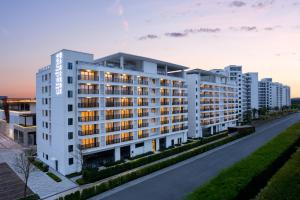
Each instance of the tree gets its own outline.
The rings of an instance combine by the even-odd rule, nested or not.
[[[253,114],[252,118],[254,119],[258,117],[257,116],[258,110],[255,108],[252,109],[252,116]]]
[[[22,175],[24,179],[25,186],[24,187],[24,199],[27,195],[28,181],[31,173],[34,171],[34,167],[31,161],[33,158],[34,153],[33,149],[30,149],[24,152],[20,153],[19,152],[16,156],[14,166],[16,171]]]

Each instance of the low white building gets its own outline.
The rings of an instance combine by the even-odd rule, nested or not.
[[[64,175],[80,171],[82,154],[84,166],[96,167],[107,163],[153,151],[157,151],[187,141],[187,117],[188,113],[187,106],[187,86],[185,80],[185,71],[186,67],[154,59],[123,53],[119,53],[95,60],[91,54],[67,50],[61,50],[51,56],[51,64],[39,70],[37,74],[36,94],[37,100],[37,126],[38,158]]]
[[[36,103],[35,99],[31,99],[27,98],[28,99],[6,98],[2,98],[0,101],[0,127],[1,133],[5,134],[18,143],[25,147],[32,147],[36,145],[36,113],[35,115],[36,109]]]
[[[187,71],[188,93],[189,126],[188,135],[191,138],[197,138],[214,134],[225,130],[229,127],[237,126],[238,103],[237,88],[235,82],[230,80],[229,77],[222,75],[222,70],[207,71],[198,69]]]

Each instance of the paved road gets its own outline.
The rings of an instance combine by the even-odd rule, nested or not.
[[[104,199],[107,200],[158,200],[179,200],[218,174],[221,170],[230,166],[236,162],[244,158],[253,152],[258,148],[270,140],[288,127],[300,120],[300,113],[297,113],[271,122],[257,127],[256,133],[218,148],[172,166],[126,184],[92,198],[94,200]]]

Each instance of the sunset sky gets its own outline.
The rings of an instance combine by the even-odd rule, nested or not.
[[[272,77],[274,80],[292,86],[292,97],[300,97],[300,0],[245,0],[239,1],[223,0],[105,0],[0,0],[0,95],[6,95],[12,97],[35,97],[35,74],[38,69],[50,63],[50,54],[62,49],[69,49],[92,53],[97,58],[121,51],[180,64],[193,68],[211,69],[224,67],[231,64],[243,65],[244,72],[259,71],[259,78]]]

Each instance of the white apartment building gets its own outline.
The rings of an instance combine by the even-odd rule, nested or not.
[[[259,83],[259,108],[266,108],[270,109],[279,108],[279,109],[285,106],[290,106],[291,104],[290,91],[290,87],[277,82],[273,82],[271,78],[264,78],[266,79],[262,79]]]
[[[38,158],[56,170],[65,175],[81,170],[82,162],[87,166],[97,167],[105,163],[139,155],[151,151],[157,151],[187,141],[188,110],[187,95],[187,86],[185,80],[185,71],[186,67],[158,60],[123,53],[119,53],[95,60],[91,54],[67,50],[61,50],[51,56],[51,64],[44,68],[40,69],[36,76],[37,118],[37,145]]]
[[[224,71],[220,70],[206,71],[198,69],[187,71],[188,93],[188,109],[189,113],[188,118],[189,118],[188,123],[189,126],[188,133],[189,138],[197,138],[217,133],[225,130],[229,127],[237,126],[238,102],[237,89],[235,81],[231,81],[227,76],[222,75]]]
[[[237,91],[238,99],[238,115],[239,121],[243,121],[243,113],[245,108],[243,108],[243,77],[242,66],[232,65],[230,65],[224,68],[226,74],[230,79],[231,80],[236,82],[238,93]]]
[[[259,109],[258,90],[258,73],[256,72],[249,72],[243,74],[243,90],[242,105],[244,113],[248,111],[252,111],[254,109],[258,110]]]
[[[10,98],[4,97],[0,99],[0,131],[24,147],[35,147],[36,143],[36,103],[35,99],[26,98]]]

